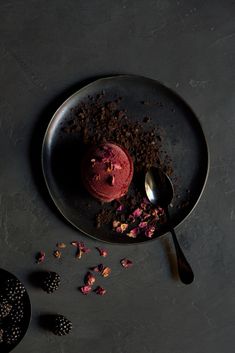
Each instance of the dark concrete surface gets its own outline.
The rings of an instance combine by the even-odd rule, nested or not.
[[[234,125],[235,97],[235,5],[234,1],[192,1],[158,0],[154,1],[126,0],[115,1],[101,0],[88,1],[70,0],[45,1],[41,0],[21,1],[6,0],[0,2],[0,226],[0,267],[11,271],[25,283],[31,298],[33,310],[32,320],[28,333],[16,349],[15,353],[156,353],[228,353],[234,351],[235,309],[235,236],[234,232],[235,214],[235,169]],[[101,261],[94,247],[101,244],[83,236],[63,221],[49,200],[40,176],[39,154],[42,132],[52,113],[58,105],[87,79],[112,73],[131,73],[156,78],[177,91],[191,106],[199,117],[208,140],[211,156],[211,165],[208,183],[199,205],[178,231],[179,239],[197,277],[192,285],[184,286],[173,276],[169,261],[174,253],[171,244],[171,238],[167,236],[154,242],[126,247],[114,245],[107,245],[110,255],[105,261],[113,270],[111,278],[102,281],[109,291],[105,297],[91,295],[87,297],[81,295],[77,289],[87,268]],[[39,268],[59,271],[63,281],[60,291],[50,296],[33,287],[29,280],[29,275],[40,267],[34,263],[34,253],[43,248],[48,254],[48,260]],[[74,329],[70,336],[58,338],[45,331],[38,323],[40,315],[57,312],[66,315],[73,321]],[[63,261],[57,262],[50,254],[58,240],[68,242],[75,239],[84,240],[93,251],[79,262],[74,261],[72,249],[68,248]],[[118,261],[126,256],[134,261],[133,269],[123,271]]]

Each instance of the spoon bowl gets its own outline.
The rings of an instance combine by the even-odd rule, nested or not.
[[[169,204],[170,205],[174,195],[174,190],[173,185],[168,175],[163,172],[160,168],[153,167],[146,173],[145,180],[145,189],[147,197],[152,204],[157,207],[159,206],[163,208],[166,214],[168,226],[173,238],[174,243],[177,257],[178,269],[179,276],[181,280],[184,284],[190,284],[194,279],[194,275],[190,265],[185,257],[181,248],[178,242],[174,229],[171,224],[168,208]]]
[[[167,174],[166,174],[159,168],[153,168],[153,167],[148,171],[147,172],[145,178],[145,188],[147,196],[149,200],[153,205],[158,206],[160,205],[162,208],[166,208],[171,202],[173,198],[174,194],[174,190],[173,185],[170,179]]]

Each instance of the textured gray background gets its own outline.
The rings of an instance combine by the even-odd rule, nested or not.
[[[28,288],[33,308],[32,322],[25,338],[15,350],[16,353],[94,353],[209,353],[228,353],[234,350],[235,308],[235,240],[234,233],[235,211],[234,199],[235,161],[234,139],[235,81],[235,1],[185,1],[162,0],[150,1],[133,0],[107,1],[43,0],[13,1],[7,0],[0,3],[0,217],[1,221],[0,244],[1,249],[0,266],[16,274]],[[42,131],[56,107],[86,79],[112,73],[131,73],[156,78],[175,90],[186,99],[198,115],[208,140],[211,156],[211,166],[208,184],[199,205],[191,216],[178,230],[179,239],[196,275],[195,283],[187,287],[173,278],[168,259],[173,252],[170,236],[143,245],[126,247],[111,245],[107,247],[110,254],[106,261],[114,271],[110,278],[102,281],[109,293],[104,297],[92,295],[84,297],[77,290],[88,267],[101,261],[93,247],[101,244],[79,234],[62,220],[49,201],[40,179],[39,154]],[[48,254],[48,259],[40,268],[57,270],[64,280],[61,289],[50,297],[32,286],[28,278],[31,272],[39,269],[34,262],[34,253],[43,248]],[[58,338],[44,331],[38,324],[38,315],[57,312],[67,315],[74,322],[73,334],[64,338]],[[83,240],[94,250],[79,262],[74,261],[72,248],[68,248],[64,260],[58,263],[50,254],[57,241],[70,241],[75,239]],[[124,271],[119,264],[119,259],[126,256],[134,261],[133,269]]]

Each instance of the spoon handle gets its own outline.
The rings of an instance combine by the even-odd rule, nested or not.
[[[194,274],[191,267],[186,258],[181,248],[177,239],[175,231],[171,224],[168,211],[167,209],[167,216],[169,227],[169,229],[172,235],[177,257],[178,269],[179,276],[181,280],[184,284],[189,284],[193,282],[194,278]]]

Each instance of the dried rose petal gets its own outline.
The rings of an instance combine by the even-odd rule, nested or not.
[[[126,258],[125,258],[120,261],[121,265],[125,268],[128,268],[132,266],[133,264],[134,263],[130,260]]]
[[[89,253],[91,250],[88,248],[86,248],[83,242],[74,241],[70,243],[72,244],[71,245],[75,246],[78,250],[76,254],[76,258],[79,259],[81,258],[84,253]]]
[[[135,221],[135,217],[133,215],[129,215],[128,218],[133,224]]]
[[[106,294],[106,289],[105,289],[102,287],[98,286],[95,290],[95,293],[102,296]]]
[[[132,215],[135,217],[140,217],[143,211],[142,209],[138,208],[132,212]]]
[[[104,267],[104,265],[102,264],[98,264],[100,265],[90,268],[91,271],[97,272],[97,273],[102,271]]]
[[[95,282],[96,279],[95,278],[92,273],[88,272],[85,277],[85,284],[89,286],[92,286]]]
[[[96,248],[99,252],[100,256],[105,257],[109,254],[108,253],[106,249],[102,249],[97,247]]]
[[[137,227],[133,228],[132,231],[131,229],[129,233],[127,233],[127,236],[132,238],[136,238],[136,237],[139,232],[139,228]]]
[[[119,224],[121,225],[115,229],[117,231],[115,232],[122,233],[127,229],[129,225],[126,223],[121,223],[123,224]]]
[[[163,208],[159,207],[158,209],[159,213],[159,216],[163,216],[161,215],[165,214],[165,212]]]
[[[36,261],[37,263],[41,263],[44,262],[46,254],[44,253],[46,252],[40,251],[36,256]]]
[[[118,228],[116,227],[120,226],[121,222],[116,220],[114,220],[112,226],[113,224],[113,228]]]
[[[62,249],[66,248],[66,244],[62,242],[59,243],[58,242],[56,246],[61,249]]]
[[[143,216],[144,221],[145,220],[151,217],[151,215],[147,213],[144,213]]]
[[[127,227],[128,229],[128,224],[127,223],[123,223],[120,225],[122,232],[126,231]]]
[[[148,223],[149,222],[143,221],[139,223],[139,228],[141,228],[142,229],[147,227]]]
[[[78,248],[79,246],[79,242],[77,241],[73,241],[72,240],[71,245]]]
[[[147,204],[143,202],[141,204],[141,208],[144,210],[148,209],[147,208]]]
[[[145,230],[145,233],[146,237],[151,238],[152,238],[153,235],[155,231],[155,226],[151,226]]]
[[[151,213],[151,214],[155,219],[156,220],[160,219],[159,218],[159,210],[157,209],[153,209]]]
[[[111,271],[112,270],[108,267],[104,267],[102,271],[101,270],[101,275],[104,277],[108,277],[110,275]]]
[[[124,209],[124,205],[120,204],[118,208],[117,207],[117,211],[123,211]]]
[[[80,288],[80,292],[81,290],[82,294],[86,295],[90,293],[92,289],[93,288],[89,285],[85,285],[81,287]]]
[[[53,255],[54,257],[59,259],[60,258],[62,254],[59,250],[55,250],[53,253]]]

